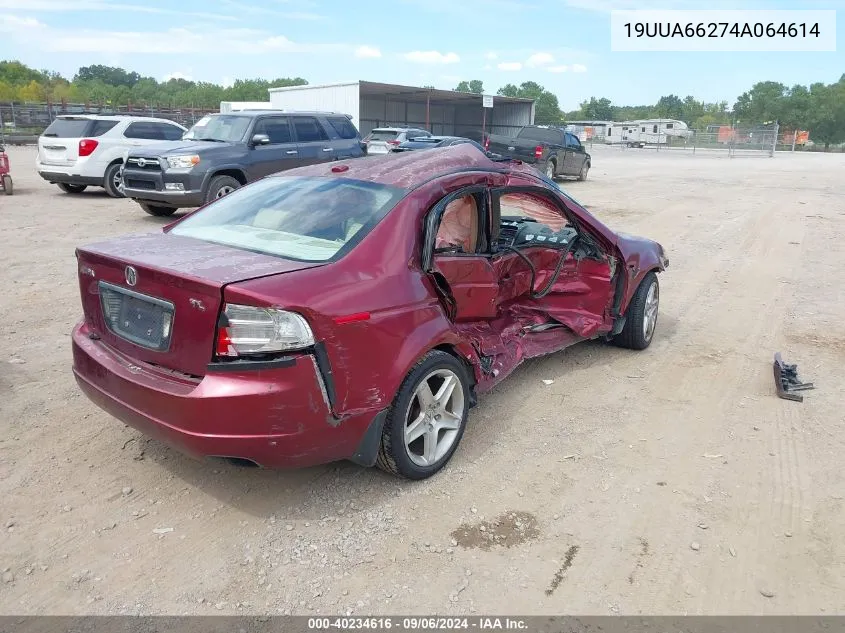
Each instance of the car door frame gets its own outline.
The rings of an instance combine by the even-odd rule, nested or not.
[[[586,159],[586,151],[577,136],[570,132],[565,132],[566,135],[565,140],[567,143],[567,157],[568,159],[566,175],[573,176],[579,175],[582,167]],[[569,144],[569,137],[576,141],[577,145],[573,146]]]
[[[329,162],[336,159],[336,155],[335,148],[332,144],[330,132],[325,128],[318,115],[304,114],[290,114],[290,124],[292,129],[293,137],[298,152],[299,164],[302,166]],[[316,141],[300,141],[295,123],[296,119],[312,119],[318,127],[322,131],[326,138]]]
[[[248,159],[249,182],[254,181],[269,175],[300,166],[298,147],[294,137],[293,125],[289,114],[275,113],[255,118],[248,132],[246,141],[249,149]],[[262,123],[270,119],[281,119],[282,118],[287,120],[290,141],[286,143],[278,143],[254,144],[253,137],[261,132],[256,131]],[[279,152],[278,156],[275,152]]]
[[[464,186],[442,197],[427,213],[423,221],[424,231],[421,255],[421,269],[434,285],[448,318],[453,322],[479,321],[495,318],[499,286],[498,277],[491,263],[490,244],[492,229],[490,221],[491,213],[490,186],[486,183]],[[435,253],[435,244],[442,217],[449,203],[466,195],[479,196],[483,202],[478,209],[478,233],[475,253]]]

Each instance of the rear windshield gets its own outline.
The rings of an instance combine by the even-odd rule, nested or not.
[[[174,226],[171,233],[290,259],[313,262],[329,261],[343,256],[375,226],[406,192],[402,189],[356,180],[316,178],[273,177],[263,179],[223,197]]]
[[[399,131],[383,130],[373,130],[370,135],[370,141],[380,141],[395,140],[399,134]]]
[[[250,117],[238,115],[216,115],[203,117],[183,135],[183,139],[190,140],[228,142],[238,142],[242,140],[251,121]]]
[[[79,138],[84,137],[91,123],[91,119],[68,119],[56,118],[44,131],[43,136],[62,138]]]
[[[562,131],[556,129],[544,128],[536,128],[526,127],[521,130],[518,135],[518,138],[533,140],[555,144],[561,144],[563,140],[563,136]]]

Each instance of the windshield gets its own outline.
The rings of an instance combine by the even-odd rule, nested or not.
[[[250,122],[250,117],[235,115],[216,115],[203,117],[186,132],[182,139],[191,140],[229,142],[238,142],[242,140]]]
[[[299,261],[324,262],[343,255],[375,226],[406,192],[402,189],[367,182],[344,179],[274,177],[266,178],[223,197],[174,226],[171,233]]]

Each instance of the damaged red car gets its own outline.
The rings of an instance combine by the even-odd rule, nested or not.
[[[73,331],[73,371],[81,388],[93,402],[123,422],[190,455],[266,467],[297,467],[345,459],[417,480],[441,470],[457,449],[477,396],[507,377],[523,360],[561,350],[580,341],[600,338],[633,349],[646,349],[654,336],[659,302],[658,273],[669,265],[662,247],[654,241],[614,233],[553,183],[527,165],[493,158],[469,144],[454,147],[304,167],[262,179],[177,220],[156,233],[118,238],[76,249],[84,317]]]

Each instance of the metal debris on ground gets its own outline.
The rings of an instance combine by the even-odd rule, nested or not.
[[[803,383],[799,378],[797,372],[797,364],[786,364],[783,360],[780,352],[776,352],[774,358],[773,367],[775,383],[778,397],[785,399],[799,402],[803,402],[803,395],[793,392],[807,390],[815,388],[813,382]]]

